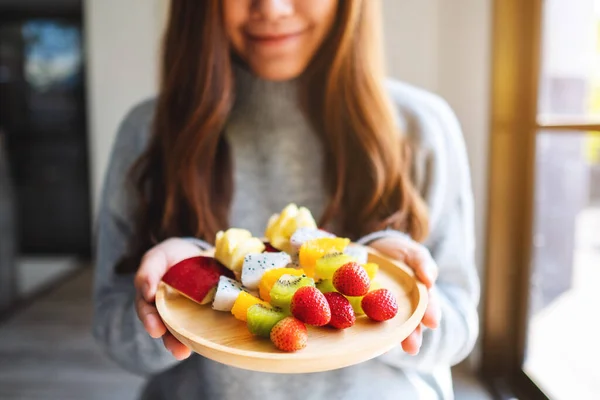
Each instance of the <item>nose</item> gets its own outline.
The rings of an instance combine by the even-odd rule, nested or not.
[[[271,20],[275,20],[293,15],[294,11],[294,0],[254,0],[252,3],[252,15],[256,18]]]

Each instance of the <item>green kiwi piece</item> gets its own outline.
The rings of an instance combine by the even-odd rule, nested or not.
[[[337,269],[346,264],[352,262],[356,262],[355,258],[349,255],[341,253],[329,253],[320,258],[316,262],[315,275],[321,279],[332,279],[334,274]]]
[[[256,304],[248,308],[247,313],[247,325],[250,332],[255,335],[268,338],[274,325],[287,316],[287,315],[279,310],[260,304]]]
[[[316,288],[322,292],[322,293],[337,292],[337,291],[333,285],[332,280],[330,279],[320,279],[316,284]]]
[[[270,292],[271,305],[278,307],[286,314],[290,314],[290,304],[293,296],[298,289],[305,286],[315,286],[313,279],[307,277],[306,275],[296,276],[284,273],[274,285]]]

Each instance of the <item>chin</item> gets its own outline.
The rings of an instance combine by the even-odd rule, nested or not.
[[[305,65],[291,65],[287,63],[270,63],[272,64],[267,66],[263,65],[251,65],[251,68],[254,74],[260,78],[265,80],[276,81],[285,81],[294,79],[300,76],[304,71],[306,67]]]

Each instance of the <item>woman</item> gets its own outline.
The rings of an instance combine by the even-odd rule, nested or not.
[[[94,324],[95,336],[113,358],[132,371],[153,375],[142,397],[148,399],[344,399],[453,398],[449,367],[468,355],[477,335],[478,284],[473,259],[472,199],[466,155],[458,124],[448,106],[436,97],[403,84],[383,81],[376,0],[172,0],[164,47],[159,98],[139,105],[126,117],[118,134],[105,186],[100,214]],[[325,373],[298,375],[267,374],[235,369],[195,355],[168,333],[153,304],[157,285],[165,271],[179,260],[196,255],[211,243],[217,230],[232,226],[245,228],[260,236],[268,217],[292,201],[308,207],[321,221],[321,225],[406,262],[430,289],[431,302],[420,327],[391,352],[363,364]]]

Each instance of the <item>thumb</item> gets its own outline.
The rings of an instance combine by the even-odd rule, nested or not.
[[[162,276],[166,273],[168,266],[166,255],[161,249],[155,248],[147,252],[142,259],[139,270],[136,275],[135,282],[136,288],[146,302],[150,303],[154,302],[157,288]]]

